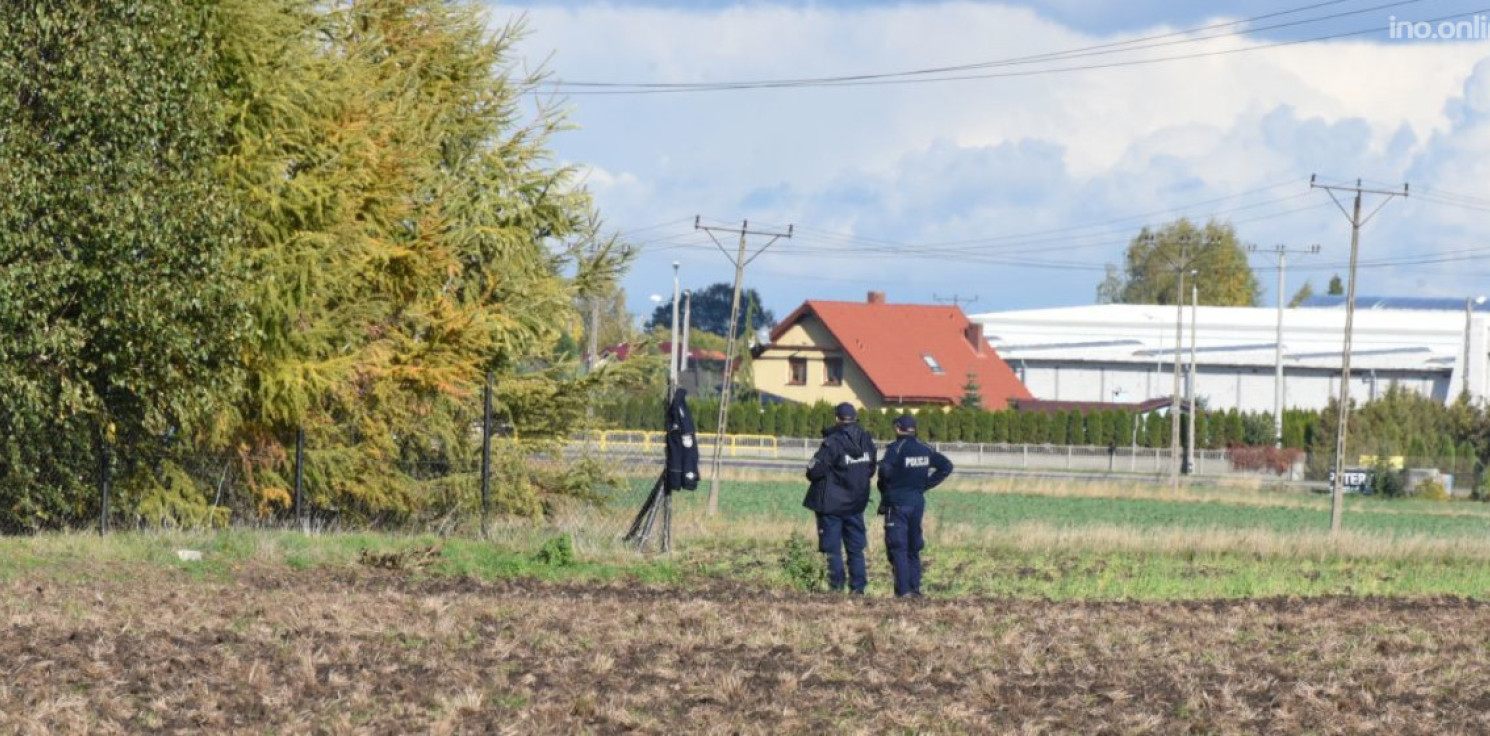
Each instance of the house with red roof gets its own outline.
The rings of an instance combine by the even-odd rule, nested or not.
[[[872,291],[865,302],[807,301],[776,325],[770,335],[770,343],[754,351],[754,374],[756,390],[796,403],[847,402],[870,409],[903,406],[955,406],[962,401],[970,376],[977,384],[984,409],[997,410],[1009,407],[1011,401],[1032,399],[1031,394],[985,339],[981,324],[972,323],[957,306],[898,304],[887,303],[883,292]]]

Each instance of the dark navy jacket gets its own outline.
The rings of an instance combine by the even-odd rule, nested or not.
[[[924,502],[924,493],[940,484],[952,473],[953,465],[945,456],[911,436],[903,436],[888,446],[879,464],[879,487],[883,506],[915,506]]]
[[[696,443],[695,424],[686,401],[687,391],[679,388],[668,408],[666,421],[667,431],[665,458],[666,467],[665,486],[667,491],[684,490],[695,490],[699,482],[699,451]]]
[[[803,502],[804,506],[818,513],[834,515],[861,514],[867,506],[870,494],[870,481],[876,471],[876,449],[872,437],[857,424],[844,424],[828,430],[818,451],[809,463],[806,474],[811,483]]]

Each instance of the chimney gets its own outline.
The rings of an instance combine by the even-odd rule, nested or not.
[[[867,303],[872,304],[886,304],[886,296],[884,291],[868,291]]]
[[[984,333],[984,327],[982,323],[973,322],[969,325],[965,331],[965,335],[975,353],[980,355],[985,352],[987,342]]]

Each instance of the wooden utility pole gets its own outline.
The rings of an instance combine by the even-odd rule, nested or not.
[[[710,488],[708,504],[708,516],[717,515],[720,483],[719,476],[731,394],[742,288],[745,267],[779,239],[792,237],[793,226],[789,225],[785,233],[764,231],[751,231],[746,220],[739,229],[700,225],[700,218],[696,216],[694,229],[705,231],[735,267],[735,271],[732,300],[727,339],[726,361],[724,367],[716,434],[710,474]],[[739,233],[737,254],[732,256],[716,238],[714,232]],[[747,258],[747,239],[749,235],[767,236],[771,239],[755,253]]]
[[[1331,520],[1331,535],[1337,535],[1341,531],[1343,512],[1343,487],[1349,406],[1350,364],[1360,229],[1371,219],[1395,196],[1408,197],[1408,186],[1405,182],[1401,190],[1364,189],[1359,178],[1354,186],[1326,185],[1317,182],[1317,175],[1311,175],[1310,187],[1325,190],[1351,223],[1351,242],[1344,331],[1338,412],[1337,438],[1332,487]],[[1367,193],[1382,195],[1386,198],[1366,217],[1362,218],[1362,196]],[[1353,210],[1348,212],[1335,195],[1336,191],[1354,192]]]

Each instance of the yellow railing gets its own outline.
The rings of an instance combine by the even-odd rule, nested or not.
[[[666,443],[666,432],[630,430],[611,430],[597,431],[593,430],[580,435],[583,441],[596,443],[601,451],[614,450],[663,451]],[[761,435],[725,435],[724,448],[730,457],[745,454],[760,456],[779,457],[779,449],[776,437]],[[715,435],[698,434],[697,439],[701,450],[705,447],[712,448],[716,439]]]

